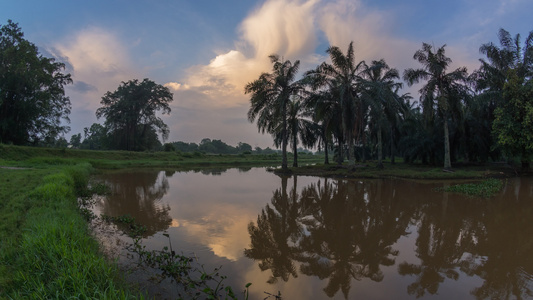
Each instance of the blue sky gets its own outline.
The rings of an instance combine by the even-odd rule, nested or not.
[[[439,47],[446,43],[446,53],[453,61],[452,68],[466,66],[470,72],[479,67],[479,45],[489,42],[497,43],[497,33],[500,27],[508,30],[513,36],[519,32],[524,39],[533,28],[532,18],[533,1],[529,0],[351,0],[287,0],[247,1],[243,0],[151,1],[124,0],[92,1],[48,1],[32,0],[18,1],[0,0],[0,24],[4,25],[10,19],[19,24],[28,40],[36,44],[44,55],[53,56],[65,63],[75,82],[65,89],[72,102],[71,131],[67,136],[78,133],[95,122],[104,123],[94,117],[102,96],[108,91],[115,91],[122,81],[147,78],[170,88],[174,95],[171,116],[164,115],[163,119],[171,129],[169,141],[199,142],[203,138],[220,139],[232,145],[243,142],[264,148],[273,144],[270,136],[259,134],[255,125],[248,122],[246,116],[250,100],[243,92],[244,85],[258,77],[260,73],[271,71],[268,55],[276,53],[290,60],[300,59],[302,72],[313,68],[327,58],[325,51],[329,45],[339,46],[345,52],[350,41],[354,42],[356,59],[369,61],[384,58],[388,64],[403,73],[404,68],[419,67],[412,57],[425,41]],[[413,96],[418,99],[415,89],[409,89]]]

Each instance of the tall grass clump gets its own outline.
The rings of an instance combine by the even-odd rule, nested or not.
[[[7,298],[22,299],[133,299],[139,297],[127,291],[123,285],[116,283],[121,282],[117,268],[106,261],[99,252],[99,246],[95,239],[90,236],[87,224],[78,210],[77,196],[87,185],[90,172],[90,165],[86,164],[67,167],[60,172],[46,176],[42,184],[29,193],[28,197],[31,203],[31,207],[26,214],[24,228],[18,250],[0,258],[11,263],[13,272],[11,281],[5,289],[0,289],[0,299],[4,293]]]

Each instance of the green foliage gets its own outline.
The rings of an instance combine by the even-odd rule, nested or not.
[[[136,79],[121,84],[115,92],[107,92],[102,98],[101,102],[102,106],[95,112],[98,118],[105,117],[105,126],[110,137],[109,143],[113,149],[140,151],[158,148],[160,144],[157,134],[161,134],[164,141],[168,137],[169,131],[168,126],[164,123],[162,119],[156,116],[156,111],[162,111],[163,114],[168,114],[171,110],[169,104],[173,99],[173,95],[168,88],[158,84],[148,79],[144,79],[141,83]]]
[[[90,167],[86,164],[59,169],[47,169],[51,174],[42,178],[42,184],[29,191],[23,192],[24,196],[16,199],[22,203],[16,211],[18,223],[7,223],[7,228],[20,235],[0,247],[0,297],[11,299],[49,299],[53,298],[102,299],[135,299],[139,297],[121,287],[118,270],[106,262],[99,252],[98,243],[89,235],[86,222],[78,210],[76,190],[87,182]],[[42,173],[31,170],[19,170],[23,173]],[[5,241],[6,233],[2,231],[0,237]],[[0,210],[1,216],[5,217],[5,211]],[[17,191],[16,187],[11,187],[12,191]]]
[[[22,31],[15,22],[8,20],[8,24],[0,27],[0,143],[12,143],[18,145],[43,143],[52,146],[58,136],[69,131],[69,127],[61,125],[62,120],[68,121],[71,105],[69,98],[65,96],[64,86],[73,82],[69,74],[60,73],[66,66],[62,63],[57,62],[52,58],[46,58],[39,54],[38,49],[34,44],[26,40]]]
[[[496,136],[498,144],[507,155],[512,156],[520,156],[523,162],[529,162],[533,157],[533,79],[524,82],[524,78],[519,77],[515,70],[509,70],[508,81],[504,86],[504,103],[495,110],[495,119],[493,125],[493,129]]]
[[[501,190],[503,186],[503,182],[501,180],[490,178],[492,179],[485,180],[479,183],[474,183],[453,185],[438,190],[445,192],[461,193],[472,197],[476,197],[489,198],[493,196]]]

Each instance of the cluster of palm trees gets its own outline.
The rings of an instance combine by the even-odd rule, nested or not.
[[[356,159],[365,161],[368,149],[375,149],[379,168],[383,168],[384,145],[389,145],[386,151],[394,164],[394,157],[401,154],[406,162],[417,160],[430,164],[444,163],[444,169],[451,169],[451,162],[460,159],[471,161],[501,160],[503,154],[520,157],[527,164],[533,153],[533,133],[528,137],[527,129],[507,133],[509,122],[505,119],[516,120],[509,109],[505,110],[506,98],[519,97],[522,101],[515,100],[527,111],[532,108],[530,114],[522,116],[523,121],[519,126],[527,126],[527,120],[533,120],[533,100],[528,96],[533,86],[533,30],[527,37],[524,49],[520,45],[520,34],[514,38],[504,29],[499,30],[500,47],[490,43],[481,45],[480,52],[487,56],[487,60],[481,59],[481,67],[469,75],[465,67],[449,70],[452,61],[445,53],[445,45],[440,48],[424,43],[421,49],[415,52],[413,58],[420,63],[420,68],[405,70],[402,78],[398,70],[389,66],[384,59],[373,61],[369,64],[355,59],[353,43],[349,44],[346,54],[337,46],[330,46],[327,51],[331,62],[324,62],[312,70],[305,72],[301,79],[297,80],[300,62],[285,60],[276,55],[269,56],[274,67],[271,73],[264,73],[256,80],[245,86],[245,93],[250,95],[251,104],[248,114],[249,122],[256,121],[260,132],[273,134],[275,146],[281,146],[283,155],[282,168],[287,168],[287,147],[291,143],[294,155],[293,166],[297,166],[297,146],[316,147],[325,151],[325,164],[329,163],[328,150],[334,149],[337,163],[342,163],[346,155],[350,166],[355,165]],[[402,83],[401,78],[410,86],[418,83],[422,84],[419,101],[413,101],[409,93],[401,94]],[[509,134],[524,135],[522,144],[505,145],[505,138],[509,139]],[[508,82],[516,76],[515,86],[511,92]]]

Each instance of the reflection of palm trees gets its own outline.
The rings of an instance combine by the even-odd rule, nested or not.
[[[245,256],[260,261],[259,266],[262,271],[270,269],[272,271],[272,275],[268,282],[273,284],[279,278],[285,281],[289,281],[290,275],[297,277],[296,269],[292,260],[296,255],[296,248],[288,243],[296,243],[302,231],[300,226],[297,221],[299,211],[298,202],[298,196],[296,192],[296,185],[288,196],[287,191],[287,177],[282,177],[282,188],[275,190],[272,199],[272,207],[268,204],[258,217],[257,226],[253,223],[249,224],[248,229],[251,236],[251,242],[250,249],[245,250]]]
[[[146,226],[147,230],[144,234],[145,237],[168,228],[172,222],[172,218],[169,215],[170,206],[158,203],[167,192],[169,188],[168,180],[164,172],[139,172],[135,173],[122,173],[110,174],[106,176],[106,184],[111,187],[111,194],[102,204],[102,213],[111,216],[116,216],[128,214],[132,216],[137,223]]]
[[[513,185],[504,191],[504,196],[488,205],[484,211],[482,218],[484,226],[479,232],[479,240],[476,253],[470,260],[464,262],[463,268],[467,274],[479,276],[484,279],[483,285],[472,290],[471,294],[478,299],[524,299],[533,297],[532,275],[533,271],[533,227],[531,223],[531,217],[533,213],[533,208],[531,201],[533,191],[530,184],[523,185],[519,182],[526,179],[516,179]]]
[[[358,280],[365,278],[380,282],[384,277],[379,265],[388,266],[394,264],[394,257],[399,253],[390,247],[405,231],[410,219],[410,214],[403,214],[395,207],[380,207],[387,202],[379,204],[374,203],[378,198],[368,201],[367,193],[372,192],[371,186],[377,182],[363,183],[337,181],[333,183],[325,179],[323,185],[320,181],[303,189],[300,198],[296,191],[296,179],[292,192],[286,196],[286,178],[282,182],[281,194],[277,189],[272,199],[273,208],[268,204],[258,219],[257,226],[252,223],[249,227],[252,242],[251,248],[245,250],[246,257],[261,261],[260,266],[261,270],[272,269],[272,276],[269,282],[275,282],[278,276],[287,281],[290,275],[297,276],[293,261],[301,262],[300,272],[309,276],[317,276],[322,279],[329,278],[329,282],[324,289],[325,293],[332,298],[340,289],[347,299],[350,290],[352,278]]]
[[[308,226],[310,234],[304,238],[301,244],[310,255],[304,259],[307,263],[302,265],[302,273],[309,275],[316,275],[322,278],[330,278],[328,284],[324,290],[328,296],[333,297],[340,288],[347,299],[349,293],[351,278],[358,280],[365,278],[380,282],[383,278],[383,274],[379,265],[389,266],[395,263],[394,257],[399,253],[390,246],[404,233],[410,219],[396,215],[396,211],[387,207],[383,207],[380,198],[373,194],[371,201],[366,201],[372,185],[379,184],[380,181],[367,184],[337,181],[335,186],[325,180],[324,187],[311,185],[308,189],[315,199],[319,209],[314,213],[315,226]]]
[[[408,286],[408,293],[417,297],[422,297],[427,292],[432,295],[437,293],[440,285],[446,279],[459,280],[459,267],[462,263],[464,253],[472,253],[475,249],[476,233],[483,225],[478,222],[479,204],[472,201],[460,203],[456,202],[452,205],[448,201],[448,195],[444,192],[442,201],[426,202],[419,206],[418,235],[416,242],[416,250],[417,256],[421,261],[419,265],[405,262],[398,265],[398,272],[402,275],[413,275],[417,277],[416,281]]]

